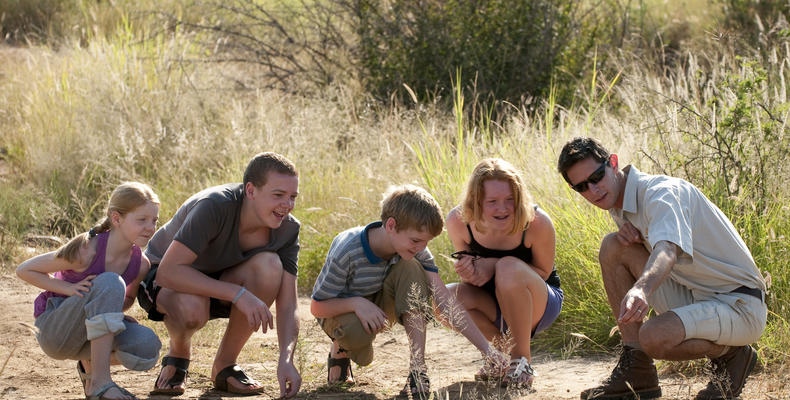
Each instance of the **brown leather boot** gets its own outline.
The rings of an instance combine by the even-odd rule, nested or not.
[[[605,399],[609,400],[618,399],[653,399],[661,396],[661,390],[659,386],[657,372],[653,360],[642,351],[628,346],[624,346],[618,362],[611,374],[602,384],[596,387],[584,390],[581,394],[581,400]]]
[[[731,349],[725,354],[719,358],[711,359],[711,368],[713,373],[710,381],[706,387],[696,395],[696,400],[716,400],[735,399],[740,395],[747,377],[753,369],[757,361],[757,353],[750,345],[736,347]]]

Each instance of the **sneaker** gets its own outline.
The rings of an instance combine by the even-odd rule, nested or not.
[[[653,360],[642,351],[628,346],[623,346],[619,361],[608,378],[600,386],[584,390],[581,394],[581,400],[605,399],[609,400],[618,399],[652,399],[661,397],[661,390],[659,386],[657,372]]]
[[[746,380],[756,364],[757,360],[757,352],[749,345],[733,348],[722,356],[711,360],[712,377],[707,386],[696,395],[695,400],[717,400],[732,399],[736,398],[740,395]]]

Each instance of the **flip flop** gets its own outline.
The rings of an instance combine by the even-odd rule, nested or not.
[[[153,394],[176,395],[181,395],[185,392],[185,388],[181,387],[181,388],[175,387],[184,384],[187,376],[190,360],[183,358],[168,356],[162,358],[162,369],[166,366],[174,366],[176,370],[174,374],[166,383],[166,388],[157,388],[155,383],[154,389],[149,393]],[[159,374],[161,377],[161,369]],[[158,383],[159,378],[157,378]]]
[[[78,360],[77,365],[77,371],[83,387],[83,393],[84,391],[85,393],[87,380],[90,379],[90,376],[86,371],[80,360]]]
[[[245,389],[238,388],[228,384],[226,379],[232,377],[239,381],[242,385],[255,385],[255,383],[237,364],[233,364],[221,370],[216,376],[214,384],[215,389],[221,391],[235,394],[246,395],[253,395],[265,392],[263,387],[251,389],[243,388]]]
[[[110,382],[103,386],[91,395],[88,395],[84,398],[87,400],[104,400],[104,394],[111,389],[115,388],[120,391],[123,395],[129,396],[133,399],[137,400],[137,397],[127,390],[119,386],[114,382]]]

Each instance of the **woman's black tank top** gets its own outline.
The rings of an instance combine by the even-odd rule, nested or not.
[[[526,229],[522,232],[521,241],[517,247],[513,249],[507,250],[490,249],[481,245],[475,239],[469,224],[466,225],[471,239],[469,246],[472,253],[483,258],[501,258],[507,256],[513,256],[531,265],[533,257],[531,248],[524,246],[524,241]],[[560,280],[555,267],[549,276],[546,280],[546,283],[556,288],[560,288]],[[491,281],[483,286],[490,286],[494,278],[492,277]]]

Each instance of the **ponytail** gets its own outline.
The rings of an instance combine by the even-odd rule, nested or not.
[[[64,259],[70,262],[78,261],[80,250],[88,244],[91,238],[98,234],[109,231],[112,227],[112,223],[111,219],[112,212],[118,212],[121,216],[148,202],[159,204],[159,199],[149,186],[138,182],[127,182],[118,186],[111,194],[105,217],[97,224],[87,232],[77,235],[55,252],[55,257]]]

